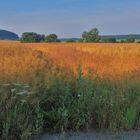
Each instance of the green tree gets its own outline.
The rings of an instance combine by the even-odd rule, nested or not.
[[[45,38],[45,37],[46,36],[42,35],[32,32],[25,32],[24,34],[23,32],[21,39],[20,38],[21,42],[30,42],[28,43],[37,42],[43,42]]]
[[[128,43],[134,43],[135,42],[135,38],[132,36],[128,36],[126,40]]]
[[[83,42],[99,42],[101,38],[100,38],[98,29],[96,28],[91,29],[89,32],[84,32],[82,35]]]
[[[45,42],[60,42],[60,40],[58,40],[58,36],[55,34],[49,34],[51,35],[47,35],[45,38]]]

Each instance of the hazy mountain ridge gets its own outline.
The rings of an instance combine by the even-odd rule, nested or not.
[[[9,31],[0,29],[0,40],[18,40],[19,38],[19,37],[16,33]]]
[[[140,39],[140,34],[130,34],[126,35],[101,35],[101,39],[108,38],[116,38],[118,40],[125,40],[128,36],[132,36],[136,39]],[[60,38],[61,41],[66,41],[71,39],[72,40],[77,41],[82,38]]]
[[[101,38],[115,38],[119,40],[124,39],[125,39],[129,36],[132,36],[136,39],[140,39],[140,34],[129,34],[125,35],[102,35]]]

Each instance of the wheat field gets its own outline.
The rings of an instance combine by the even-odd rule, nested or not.
[[[85,73],[86,73],[88,69],[92,69],[93,70],[95,74],[97,74],[101,76],[106,75],[120,75],[140,71],[140,45],[138,44],[122,44],[116,43],[118,44],[94,43],[61,43],[59,44],[25,44],[25,46],[31,47],[35,50],[39,50],[46,53],[48,55],[58,64],[61,66],[66,66],[73,69],[75,72],[76,70],[78,65],[80,65]]]
[[[127,130],[140,129],[140,116],[139,118],[140,111],[139,107],[140,103],[140,48],[139,44],[125,44],[81,43],[21,43],[17,41],[0,41],[0,107],[1,111],[0,116],[0,137],[4,139],[28,139],[37,135],[48,132],[59,132],[63,127],[65,132],[90,129],[105,130]]]
[[[44,65],[44,61],[38,57],[36,57],[36,53],[42,53],[44,58],[46,57],[52,59],[55,64],[61,67],[66,67],[76,72],[78,66],[81,66],[85,75],[89,69],[93,71],[94,75],[104,76],[108,75],[110,76],[134,74],[138,74],[140,71],[140,44],[136,44],[118,43],[114,44],[102,43],[21,43],[17,41],[0,41],[0,72],[1,78],[15,79],[19,77],[25,79],[26,75],[31,76],[34,71],[43,65]]]

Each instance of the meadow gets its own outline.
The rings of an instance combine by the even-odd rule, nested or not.
[[[140,44],[132,43],[129,44],[125,43],[68,43],[21,43],[17,41],[0,41],[0,119],[0,138],[4,140],[9,140],[36,139],[41,133],[48,132],[58,132],[95,129],[98,130],[123,130],[140,129],[140,57]]]
[[[43,43],[39,45],[37,44],[27,44],[25,45],[34,49],[34,50],[38,50],[44,52],[52,58],[55,62],[57,64],[60,66],[64,66],[76,71],[78,65],[80,65],[85,74],[86,72],[87,74],[87,70],[90,69],[97,75],[101,76],[108,75],[123,75],[123,74],[135,72],[140,70],[140,62],[139,64],[140,56],[140,45],[138,44],[131,44],[123,43],[125,44],[117,43],[108,44],[106,43],[65,43],[43,44]]]

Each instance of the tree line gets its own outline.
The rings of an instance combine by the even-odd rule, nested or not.
[[[129,36],[125,39],[127,40],[122,40],[118,41],[116,38],[110,37],[101,38],[101,36],[99,34],[99,30],[96,28],[94,28],[89,31],[85,32],[83,32],[81,36],[82,36],[82,38],[78,40],[70,39],[69,39],[64,42],[94,42],[99,43],[97,42],[108,43],[116,43],[118,42],[123,43],[127,42],[125,43],[133,43],[135,42],[135,38],[133,36]],[[61,42],[61,41],[56,34],[50,34],[46,36],[44,35],[39,34],[32,32],[27,32],[23,33],[20,39],[21,42],[33,43],[36,42]]]
[[[23,42],[31,42],[29,43],[38,42],[58,42],[61,40],[59,40],[57,35],[55,34],[51,34],[46,36],[44,35],[39,34],[32,32],[26,32],[22,34],[20,41]]]

